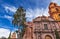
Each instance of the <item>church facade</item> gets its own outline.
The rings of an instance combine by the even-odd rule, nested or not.
[[[52,18],[43,16],[41,17],[37,17],[37,18],[33,20],[34,25],[33,29],[34,27],[34,32],[36,39],[56,39],[55,30],[56,28],[58,33],[60,36],[60,22],[58,21],[54,21]]]
[[[56,39],[55,28],[60,36],[60,21],[56,21],[50,17],[41,16],[43,17],[38,17],[33,20],[33,22],[28,22],[27,25],[28,26],[24,36],[23,39]]]
[[[23,38],[24,39],[56,39],[56,36],[55,31],[56,29],[60,37],[60,20],[59,22],[60,18],[59,20],[60,16],[60,12],[59,14],[60,11],[58,6],[56,6],[58,5],[54,3],[50,3],[49,8],[49,12],[50,16],[46,17],[47,16],[41,16],[35,18],[35,20],[34,18],[32,22],[30,22],[26,23],[27,27],[26,32],[25,30],[25,34]],[[56,8],[56,9],[55,10],[55,8]]]

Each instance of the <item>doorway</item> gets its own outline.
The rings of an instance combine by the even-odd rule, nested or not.
[[[45,39],[52,39],[52,37],[48,35],[47,36],[46,34]]]

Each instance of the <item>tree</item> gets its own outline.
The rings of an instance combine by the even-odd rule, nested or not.
[[[11,31],[8,38],[9,39],[11,39]]]
[[[21,36],[17,38],[21,38],[22,39],[24,35],[26,27],[25,22],[26,22],[25,13],[26,15],[25,11],[27,11],[22,8],[24,7],[19,7],[13,17],[14,17],[13,21],[11,22],[15,25],[13,26],[18,26],[18,34],[19,32],[20,34],[19,35]],[[20,31],[20,27],[21,25],[23,29],[22,28],[21,33]]]
[[[55,31],[56,39],[60,39],[59,34],[56,28]]]

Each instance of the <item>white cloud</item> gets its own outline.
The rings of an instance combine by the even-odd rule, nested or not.
[[[8,19],[10,22],[11,23],[12,23],[13,17],[12,16],[4,15],[4,18]]]
[[[34,13],[32,9],[27,9],[26,12],[26,17],[32,17],[33,15],[32,14]]]
[[[48,12],[49,11],[48,6],[45,10],[44,8],[43,14],[46,16],[50,16]]]
[[[26,10],[26,15],[27,21],[32,21],[32,19],[36,18],[36,17],[44,15],[45,16],[49,16],[48,9],[47,7],[46,9],[42,8],[41,9],[39,8],[32,9],[30,8]]]
[[[11,19],[13,17],[6,15],[3,16],[6,18]]]
[[[57,2],[59,0],[50,0],[53,2]]]
[[[27,21],[32,21],[32,19],[36,18],[36,17],[44,15],[45,16],[49,16],[48,10],[49,12],[48,6],[44,9],[45,8],[41,8],[41,9],[37,7],[38,8],[33,9],[29,8],[30,9],[27,9],[26,13]],[[58,3],[56,4],[60,5],[60,0],[51,0],[51,2]]]
[[[56,4],[60,5],[60,0],[51,0],[51,2],[58,3]]]
[[[4,15],[4,18],[8,19],[10,21],[14,18],[12,16]]]
[[[10,21],[14,20],[13,19],[13,17],[8,15],[3,15],[5,16],[0,16],[0,18],[5,18],[9,20]]]
[[[3,37],[4,37],[8,38],[10,31],[9,29],[0,28],[0,38]]]
[[[10,12],[16,12],[17,8],[13,6],[9,5],[1,5],[5,8],[6,12],[12,11]]]

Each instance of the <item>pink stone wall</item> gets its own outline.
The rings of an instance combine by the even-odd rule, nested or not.
[[[45,21],[47,22],[41,21],[40,22],[41,18],[42,17],[37,17],[39,18],[34,19],[34,21],[29,23],[27,23],[27,31],[26,29],[25,34],[23,38],[24,39],[45,39],[45,36],[48,35],[52,37],[52,39],[56,39],[55,32],[54,34],[54,29],[58,29],[56,30],[59,31],[60,31],[60,22],[50,21]],[[45,30],[44,28],[44,24],[47,24],[48,30]],[[37,32],[36,30],[37,28]],[[39,21],[39,19],[40,19],[40,20]],[[53,33],[52,34],[52,32],[53,32]],[[39,38],[39,36],[40,36],[40,37]],[[59,33],[60,33],[60,32],[59,32]]]

